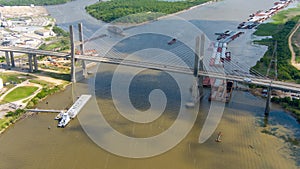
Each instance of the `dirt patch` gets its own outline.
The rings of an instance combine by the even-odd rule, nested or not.
[[[0,7],[0,12],[3,16],[4,17],[8,18],[25,17],[30,17],[45,16],[49,15],[46,9],[46,8],[39,6],[32,7],[28,6],[6,6],[4,7]]]

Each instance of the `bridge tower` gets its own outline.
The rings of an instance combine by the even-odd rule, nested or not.
[[[194,78],[194,80],[192,88],[192,94],[194,102],[196,102],[203,97],[203,77],[198,75],[199,70],[203,71],[203,65],[204,47],[205,37],[202,33],[201,37],[197,36],[196,38],[195,51],[194,68],[194,74],[193,72]]]
[[[199,61],[199,69],[200,71],[204,71],[203,59],[204,59],[205,43],[205,37],[203,33],[201,36],[200,50]],[[198,78],[199,89],[200,99],[202,99],[204,95],[203,86],[203,76],[198,76],[199,80]]]
[[[277,41],[275,41],[274,46],[273,52],[271,57],[272,57],[268,66],[267,72],[266,75],[268,77],[270,77],[270,70],[272,66],[273,63],[274,65],[274,80],[277,80],[278,75],[277,68]],[[265,116],[268,117],[270,110],[271,93],[272,89],[271,84],[272,86],[272,80],[270,84],[270,85],[267,90],[267,98],[265,110]]]
[[[80,49],[80,54],[83,55],[84,55],[84,49],[85,51],[84,45],[83,30],[82,23],[79,23],[78,26],[79,33]],[[83,76],[85,77],[87,76],[87,72],[86,61],[84,60],[82,60],[82,62]]]
[[[69,27],[70,35],[71,51],[71,73],[70,71],[71,75],[71,82],[76,83],[76,79],[75,66],[75,51],[74,36],[73,27],[71,24]]]

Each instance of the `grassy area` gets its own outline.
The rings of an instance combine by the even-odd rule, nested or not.
[[[285,10],[281,11],[272,17],[273,23],[278,24],[283,24],[287,22],[289,20],[295,16],[300,15],[300,6],[299,4],[296,8],[292,8]]]
[[[3,83],[9,82],[20,83],[24,81],[28,78],[32,78],[32,76],[28,75],[17,74],[13,73],[2,73],[0,76],[0,77],[3,81]]]
[[[149,20],[155,19],[160,16],[167,14],[175,13],[203,3],[210,0],[190,0],[178,1],[170,2],[172,1],[150,0],[111,0],[109,1],[103,1],[86,7],[86,11],[92,16],[102,21],[109,22],[117,20],[117,22],[136,23],[140,23]],[[118,19],[123,17],[127,17],[119,20]]]
[[[292,8],[278,12],[277,14],[272,17],[272,22],[259,25],[256,32],[255,31],[254,35],[261,36],[272,36],[277,34],[284,26],[287,22],[300,15],[300,6],[299,4],[296,8]]]
[[[259,36],[272,36],[277,34],[283,27],[283,25],[282,24],[266,23],[264,24],[260,24],[257,28],[257,29],[254,33],[254,35]]]
[[[70,0],[0,0],[0,4],[8,6],[20,6],[33,4],[36,5],[52,5],[65,3],[69,1],[72,1]]]
[[[16,111],[12,112],[12,111],[7,113],[5,116],[5,118],[1,119],[0,120],[0,131],[4,130],[6,128],[11,124],[15,123],[19,118],[21,115],[25,113],[25,111],[21,109],[17,109]]]
[[[0,62],[2,63],[6,61],[4,60],[6,60],[4,56],[2,56],[0,58]]]
[[[6,102],[11,102],[23,99],[28,97],[34,93],[38,88],[39,87],[31,86],[20,86],[22,87],[18,87],[6,95],[3,100]]]
[[[4,129],[10,125],[10,122],[11,118],[2,118],[4,119],[0,119],[0,131]]]
[[[45,81],[35,80],[30,80],[30,82],[39,84],[43,86],[42,90],[27,104],[27,108],[33,108],[39,101],[44,99],[45,98],[49,95],[51,95],[64,89],[65,84],[61,85],[58,85],[58,86]]]
[[[56,26],[53,27],[53,32],[56,33],[57,37],[58,38],[52,38],[47,40],[50,41],[54,41],[51,43],[45,44],[45,43],[40,46],[39,49],[44,50],[49,50],[54,51],[52,50],[59,51],[65,51],[70,49],[70,44],[69,33],[60,28]]]

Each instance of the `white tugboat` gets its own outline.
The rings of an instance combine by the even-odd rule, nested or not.
[[[62,117],[58,124],[58,127],[64,127],[69,123],[71,119],[68,113],[66,113],[68,112],[64,113],[63,112]]]
[[[81,95],[72,106],[69,110],[65,112],[61,111],[56,117],[55,119],[59,120],[58,127],[65,127],[71,120],[72,119],[76,117],[77,115],[88,101],[91,97],[91,95]]]

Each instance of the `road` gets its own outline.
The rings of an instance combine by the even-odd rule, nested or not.
[[[296,55],[292,45],[292,38],[297,30],[300,28],[300,20],[295,26],[289,36],[288,39],[289,50],[291,51],[291,64],[296,68],[299,70],[300,70],[300,64],[298,63],[296,63]]]

